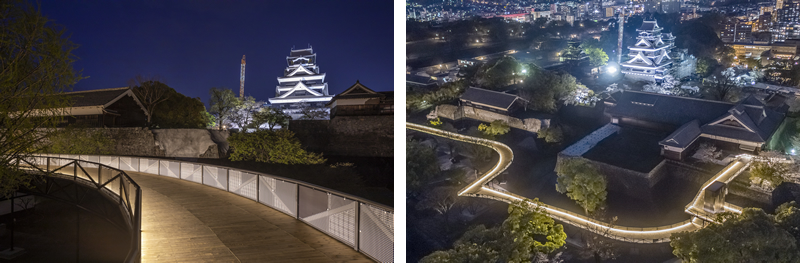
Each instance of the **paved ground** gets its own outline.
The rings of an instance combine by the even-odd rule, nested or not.
[[[240,196],[206,186],[181,180],[142,173],[127,172],[143,189],[142,246],[143,262],[372,262],[369,258],[349,247],[299,221],[292,217]]]

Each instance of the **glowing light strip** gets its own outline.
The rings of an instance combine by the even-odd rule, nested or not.
[[[637,234],[642,235],[664,233],[690,230],[686,229],[688,226],[701,227],[694,224],[692,220],[699,219],[711,221],[709,218],[701,214],[693,213],[692,210],[696,209],[697,204],[707,188],[712,183],[718,181],[727,176],[723,182],[728,182],[732,180],[731,171],[735,169],[737,172],[747,167],[747,163],[743,162],[742,159],[757,159],[748,155],[739,155],[734,163],[730,164],[726,169],[713,179],[706,182],[698,193],[693,201],[685,210],[685,212],[695,217],[684,224],[664,229],[654,230],[630,230],[612,227],[588,220],[586,217],[571,214],[554,207],[550,207],[545,204],[540,205],[548,212],[555,215],[567,222],[583,228],[581,223],[588,224],[619,233]],[[476,186],[481,185],[481,189],[496,197],[504,197],[516,201],[523,198],[488,188],[483,185],[487,179],[496,173],[500,172],[500,166],[505,162],[505,158],[501,152],[500,147],[505,147],[505,150],[512,151],[505,144],[446,131],[440,130],[417,124],[407,122],[407,128],[442,137],[448,137],[452,139],[480,145],[477,141],[492,145],[492,149],[496,151],[500,156],[497,165],[482,177],[458,193],[459,196],[466,194],[475,195],[471,191]],[[726,203],[724,206],[726,209],[741,214],[741,210]],[[631,237],[631,239],[652,239],[654,238],[636,237]],[[513,151],[511,159],[513,160]],[[739,173],[733,173],[734,176]],[[534,203],[527,202],[531,205]]]
[[[561,215],[561,217],[569,217],[573,222],[578,223],[586,223],[590,224],[617,232],[627,233],[644,234],[652,234],[664,232],[674,231],[685,227],[692,224],[690,221],[681,225],[670,228],[657,230],[628,230],[619,228],[611,227],[594,222],[586,219],[580,216],[577,216],[546,205],[540,206],[545,209],[548,213]],[[488,188],[482,186],[482,190],[483,190],[499,195],[504,196],[516,200],[522,200],[522,199],[505,193]],[[534,203],[528,202],[528,203],[532,205]]]

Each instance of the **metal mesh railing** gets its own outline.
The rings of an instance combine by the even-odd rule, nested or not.
[[[121,172],[126,171],[140,172],[170,177],[202,184],[230,192],[258,202],[295,218],[379,262],[394,262],[394,252],[394,214],[392,208],[361,198],[304,182],[286,178],[244,170],[220,166],[164,159],[114,156],[80,155],[62,155],[50,154],[49,156],[86,160],[94,160],[103,164],[93,164],[115,169]],[[136,184],[126,176],[127,180],[121,180],[123,191],[131,184]],[[103,179],[111,175],[101,172]],[[138,199],[132,203],[138,205]],[[93,165],[88,162],[84,165]]]
[[[55,155],[43,155],[39,156],[18,159],[16,165],[23,169],[39,172],[46,176],[52,176],[64,179],[71,179],[77,183],[92,187],[108,198],[118,203],[125,214],[125,221],[131,234],[131,244],[125,262],[141,262],[141,188],[122,170],[118,168],[120,166],[118,157],[82,156],[73,155],[62,157]]]

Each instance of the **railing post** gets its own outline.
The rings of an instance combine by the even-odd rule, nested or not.
[[[360,218],[360,210],[361,202],[357,201],[355,203],[356,207],[355,208],[355,242],[354,247],[356,251],[360,251]]]
[[[256,176],[256,199],[257,203],[260,203],[260,181],[261,175],[259,174],[255,174]]]
[[[229,192],[230,178],[230,168],[226,169],[226,191]]]
[[[296,184],[296,218],[299,219],[300,219],[299,215],[300,209],[300,197],[299,199],[300,193],[300,184]]]

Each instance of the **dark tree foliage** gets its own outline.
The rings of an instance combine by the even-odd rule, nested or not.
[[[14,159],[24,157],[45,147],[43,142],[48,135],[47,128],[54,128],[61,120],[61,109],[71,107],[71,102],[60,96],[52,96],[72,89],[76,82],[82,79],[80,73],[75,71],[72,64],[77,59],[72,52],[78,46],[69,40],[64,29],[41,15],[39,8],[25,1],[0,1],[0,196],[8,197],[20,187],[29,184],[31,177],[26,173],[10,163]]]
[[[294,133],[286,129],[275,130],[277,131],[264,130],[260,130],[250,133],[235,133],[228,138],[233,153],[229,156],[231,161],[250,161],[285,164],[320,164],[326,161],[320,154],[305,151],[300,142],[294,135]]]
[[[680,232],[672,235],[670,244],[673,249],[673,254],[686,262],[798,262],[800,257],[798,253],[797,240],[788,232],[777,224],[772,216],[757,208],[745,208],[741,215],[727,214],[720,217],[721,223],[714,224],[693,232]]]
[[[540,111],[553,112],[557,110],[558,102],[577,88],[577,84],[576,78],[565,72],[561,72],[542,70],[532,65],[528,75],[522,84],[519,96],[528,101],[529,108]]]
[[[423,258],[420,262],[430,263],[437,262],[531,262],[536,254],[549,254],[562,247],[566,242],[566,235],[563,230],[563,226],[557,223],[539,206],[540,202],[535,199],[515,202],[509,205],[508,211],[509,215],[500,227],[487,228],[483,225],[479,225],[464,233],[461,238],[454,242],[454,248],[446,251],[437,251]],[[525,202],[531,202],[535,205],[530,205]]]
[[[209,121],[207,116],[205,107],[200,98],[190,98],[178,92],[164,84],[163,87],[167,90],[165,95],[166,99],[164,102],[157,105],[152,116],[152,123],[153,127],[162,128],[206,128]]]
[[[406,152],[407,156],[406,165],[406,170],[407,192],[416,193],[419,189],[428,183],[435,176],[440,172],[440,170],[436,156],[432,148],[414,140],[406,140]]]

